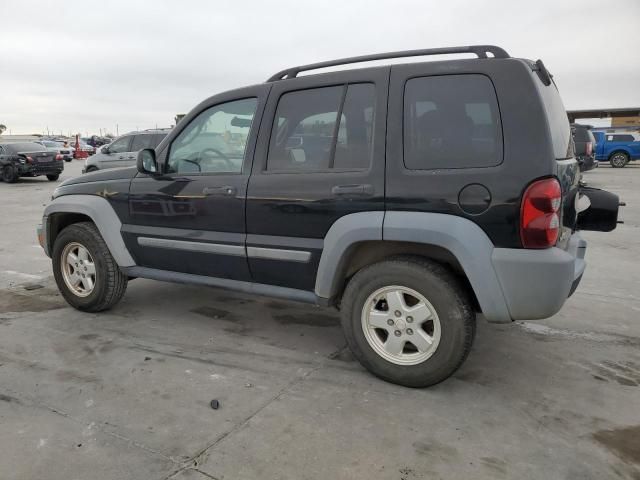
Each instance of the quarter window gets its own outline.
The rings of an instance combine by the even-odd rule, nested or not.
[[[172,173],[241,173],[249,134],[257,105],[257,99],[251,98],[226,103],[209,108],[198,115],[176,138],[171,145],[167,165],[167,172]]]
[[[483,75],[467,74],[412,78],[406,83],[404,95],[404,121],[403,125],[404,151],[404,164],[407,169],[418,170],[483,167],[493,166],[502,162],[502,131],[496,95],[491,81]]]
[[[371,160],[373,133],[375,89],[374,84],[352,84],[354,85],[328,87],[285,93],[279,101],[272,130],[267,163],[267,171],[297,171],[302,172],[340,170],[358,170],[368,168]]]

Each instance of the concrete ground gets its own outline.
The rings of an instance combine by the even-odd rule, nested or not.
[[[581,286],[557,316],[545,321],[493,326],[480,319],[476,341],[469,358],[452,379],[430,389],[412,390],[383,382],[364,371],[345,348],[336,313],[302,305],[206,288],[139,280],[131,282],[124,300],[110,312],[97,315],[78,312],[65,305],[52,282],[49,261],[37,245],[34,228],[56,184],[42,179],[21,180],[17,185],[0,184],[0,479],[352,479],[640,479],[640,276],[640,165],[616,170],[606,166],[584,175],[591,185],[612,190],[628,203],[620,216],[627,222],[612,233],[586,233],[589,264]],[[81,162],[68,163],[62,179],[80,174]],[[221,402],[218,411],[208,405],[213,398]]]

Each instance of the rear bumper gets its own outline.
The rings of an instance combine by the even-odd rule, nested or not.
[[[52,174],[59,174],[63,171],[64,167],[64,162],[62,160],[47,164],[29,164],[19,165],[18,172],[20,176],[36,176]]]
[[[492,261],[504,298],[512,320],[530,320],[548,318],[559,311],[568,297],[575,291],[582,277],[586,264],[584,259],[586,251],[586,241],[576,232],[571,238],[566,251],[556,247],[542,250],[512,249],[497,248],[493,250]]]

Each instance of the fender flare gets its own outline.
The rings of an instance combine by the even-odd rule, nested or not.
[[[348,256],[349,250],[361,241],[380,240],[419,243],[437,246],[446,249],[457,259],[465,273],[478,300],[484,316],[491,322],[504,323],[511,322],[512,318],[497,275],[492,262],[494,247],[492,242],[479,226],[466,218],[444,214],[421,212],[388,212],[366,212],[346,215],[334,223],[325,237],[324,246],[317,273],[315,291],[318,297],[329,299],[337,294],[341,280],[337,272],[342,271],[341,266]]]
[[[45,252],[50,256],[49,220],[50,215],[61,213],[76,213],[88,216],[97,227],[99,231],[116,262],[121,267],[129,267],[137,265],[125,245],[121,232],[122,223],[108,201],[102,197],[94,195],[64,195],[56,198],[45,208],[42,226],[45,240]]]

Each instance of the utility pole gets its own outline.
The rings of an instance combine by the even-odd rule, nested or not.
[[[118,124],[116,124],[116,137],[120,136],[119,135],[119,131]]]

